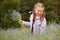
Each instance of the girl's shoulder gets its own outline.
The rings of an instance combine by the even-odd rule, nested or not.
[[[45,22],[46,20],[46,18],[44,17]]]
[[[45,16],[43,21],[41,21],[42,24],[46,24],[46,19]]]

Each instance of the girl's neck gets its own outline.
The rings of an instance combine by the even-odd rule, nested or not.
[[[41,16],[37,15],[34,17],[40,17],[40,20],[43,21],[44,19],[44,15],[39,15]]]
[[[37,18],[37,16],[41,17],[43,15],[36,15]]]

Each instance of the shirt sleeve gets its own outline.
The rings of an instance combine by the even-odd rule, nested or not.
[[[30,27],[30,22],[23,21],[22,23],[27,27]]]

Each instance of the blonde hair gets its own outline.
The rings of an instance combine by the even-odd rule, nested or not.
[[[37,3],[37,5],[36,3],[34,7],[38,7],[42,6],[43,8],[44,9],[45,9],[44,5],[41,3]]]

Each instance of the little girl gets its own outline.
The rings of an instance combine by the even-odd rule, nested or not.
[[[22,22],[25,26],[30,27],[31,33],[36,34],[38,34],[39,32],[40,35],[45,33],[46,28],[46,24],[45,13],[44,9],[45,9],[44,5],[41,3],[37,3],[34,7],[32,13],[30,17],[30,22],[28,22],[20,20],[19,23]]]

